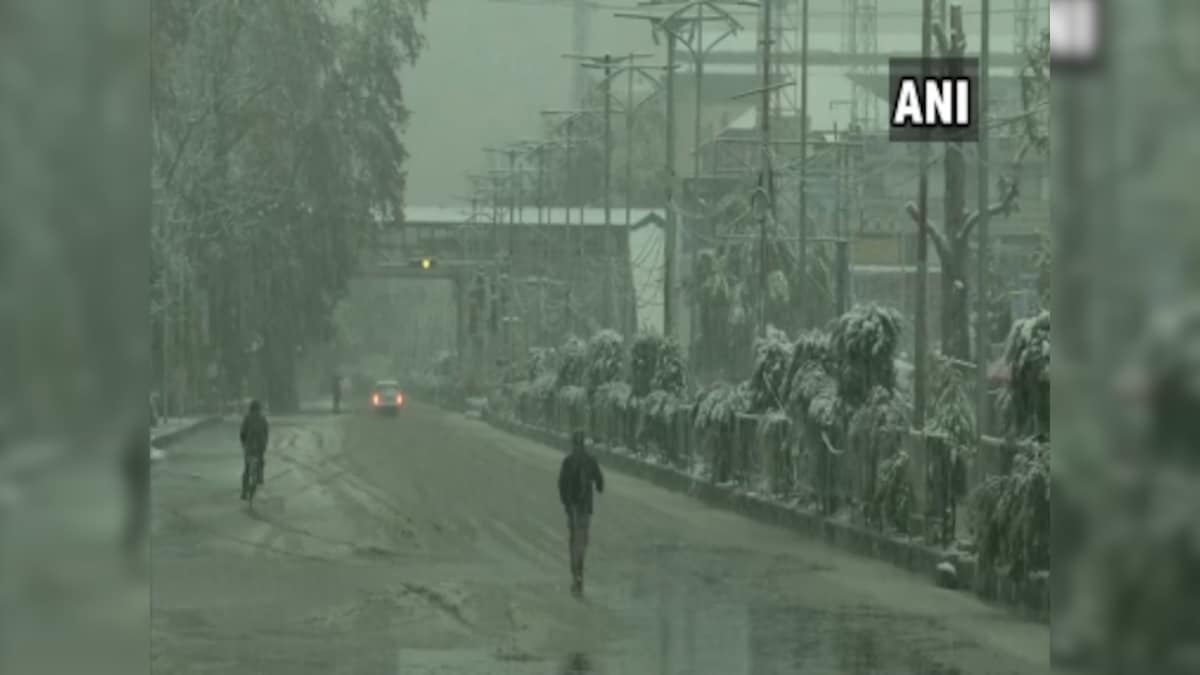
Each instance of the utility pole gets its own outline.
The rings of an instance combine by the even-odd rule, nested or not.
[[[632,154],[635,125],[634,109],[635,105],[633,101],[634,93],[634,82],[635,68],[632,64],[635,55],[631,52],[629,56],[630,65],[627,69],[627,87],[625,125],[625,175],[624,180],[625,202],[625,224],[628,229],[632,224],[631,212],[632,208],[633,164]]]
[[[990,29],[990,0],[981,0],[979,79],[979,136],[977,145],[978,185],[977,255],[976,362],[977,397],[976,424],[977,436],[980,440],[989,428],[990,402],[987,371],[990,359],[990,332],[988,293],[989,238],[990,220],[988,120]]]
[[[574,137],[574,120],[582,114],[596,112],[590,109],[553,109],[541,111],[544,116],[564,116],[563,127],[565,134],[565,171],[564,200],[565,228],[563,233],[564,245],[567,250],[566,255],[562,256],[561,263],[564,267],[564,273],[560,276],[569,282],[568,291],[574,285],[578,275],[579,261],[574,258],[578,251],[575,235],[571,226],[571,193],[575,177],[572,165],[572,148]],[[583,224],[583,206],[580,205],[580,225]],[[568,293],[567,298],[572,297],[573,293]],[[580,237],[584,230],[580,229]]]
[[[674,294],[676,267],[676,215],[673,201],[674,185],[676,180],[675,161],[675,104],[674,79],[676,48],[676,38],[674,32],[667,30],[667,70],[665,78],[666,98],[666,172],[664,254],[663,277],[663,336],[676,339],[674,308]]]
[[[844,138],[837,138],[838,165],[835,256],[837,272],[836,307],[837,315],[842,316],[849,308],[849,230],[848,226],[851,194],[849,187],[849,141]]]
[[[663,70],[662,66],[656,67],[634,65],[634,60],[653,56],[649,54],[631,53],[618,58],[607,55],[598,59],[591,57],[582,57],[596,62],[583,64],[584,68],[601,69],[605,71],[604,82],[606,95],[612,100],[611,82],[621,75],[626,75],[626,98],[621,110],[625,117],[625,174],[624,178],[625,200],[625,225],[632,225],[631,211],[632,207],[634,124],[637,109],[654,98],[654,93],[639,102],[634,102],[634,84],[635,76],[641,76],[652,84],[656,91],[662,88],[662,82],[651,74],[651,70]],[[610,128],[606,121],[606,131]],[[620,61],[625,65],[617,66]]]
[[[694,73],[695,105],[693,143],[693,178],[698,178],[701,173],[701,163],[700,142],[702,130],[702,99],[705,48],[704,41],[704,4],[699,4],[697,8],[696,34],[696,44],[692,46],[694,62]]]
[[[589,50],[590,16],[589,0],[574,0],[572,13],[573,25],[572,50],[576,53],[585,53]],[[584,97],[586,84],[583,73],[573,70],[571,99],[567,105],[576,105]]]
[[[767,232],[768,222],[774,207],[773,182],[770,159],[770,78],[771,70],[770,65],[772,34],[772,8],[773,0],[764,0],[762,4],[762,29],[760,38],[762,53],[762,69],[761,96],[759,104],[761,139],[761,160],[760,187],[764,192],[763,196],[767,201],[760,218],[759,285],[759,337],[766,338],[767,260]]]
[[[604,131],[603,152],[604,162],[603,187],[605,276],[603,294],[603,325],[611,328],[615,325],[613,321],[614,313],[613,302],[614,298],[613,287],[614,267],[611,212],[611,173],[612,133],[611,123],[612,105],[611,83],[612,79],[612,58],[607,52],[604,56]]]
[[[612,130],[611,126],[612,106],[612,97],[611,86],[613,75],[614,60],[611,54],[606,53],[599,57],[589,57],[577,55],[565,55],[569,57],[580,58],[586,61],[594,61],[603,71],[601,90],[603,98],[603,120],[602,161],[603,165],[602,186],[602,202],[604,214],[603,241],[603,266],[601,324],[607,328],[613,328],[613,269],[611,203],[611,172]],[[581,224],[583,223],[584,203],[580,202]]]
[[[808,309],[807,294],[809,289],[807,268],[809,231],[807,213],[808,129],[808,63],[809,41],[809,0],[802,0],[801,77],[800,87],[801,105],[799,199],[799,213],[798,298],[798,312],[801,329],[807,329],[808,325],[807,313]]]
[[[927,332],[928,234],[925,229],[928,219],[928,173],[929,143],[921,142],[918,149],[919,159],[918,202],[919,224],[916,242],[916,254],[917,260],[914,373],[914,396],[913,425],[924,438],[926,414],[927,376]],[[922,75],[928,77],[930,73],[931,21],[931,0],[922,0],[922,28],[921,35]]]
[[[604,232],[604,254],[606,261],[603,304],[604,324],[611,328],[619,326],[624,334],[630,333],[626,320],[624,294],[618,299],[617,266],[613,248],[615,239],[612,227],[611,202],[612,168],[612,117],[615,98],[612,92],[612,84],[619,75],[626,74],[628,82],[628,97],[619,109],[626,116],[625,204],[626,215],[625,224],[627,229],[631,224],[633,128],[632,124],[637,107],[651,98],[635,103],[633,99],[633,78],[636,73],[658,85],[658,80],[648,73],[648,69],[634,64],[635,59],[648,57],[653,55],[631,53],[626,56],[616,57],[607,53],[601,56],[565,55],[569,58],[576,58],[584,61],[581,67],[604,71],[600,85],[604,100],[603,113],[604,117],[603,156],[604,171],[603,180]]]

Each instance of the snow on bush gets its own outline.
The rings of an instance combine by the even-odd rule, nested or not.
[[[856,306],[834,321],[831,340],[838,363],[837,377],[841,396],[853,407],[861,404],[875,386],[882,386],[888,389],[894,388],[896,377],[894,361],[902,329],[902,318],[897,311],[874,304]]]
[[[754,370],[750,380],[751,402],[750,410],[756,413],[783,409],[786,402],[787,375],[794,347],[784,332],[768,326],[766,337],[756,342]]]
[[[584,386],[587,371],[587,344],[578,337],[572,336],[566,340],[559,351],[559,362],[558,375],[556,384],[559,388]]]
[[[1050,312],[1043,312],[1036,316],[1019,320],[1014,324],[1006,346],[1005,359],[1009,372],[1009,383],[1004,401],[1010,428],[1019,435],[1025,437],[1037,437],[1048,441],[1050,430],[1049,426],[1050,332]]]
[[[910,456],[905,450],[899,450],[883,461],[879,465],[872,507],[874,518],[884,526],[902,534],[907,534],[909,524],[915,501],[910,475]]]
[[[1014,581],[1025,581],[1031,574],[1049,569],[1050,502],[1051,494],[1050,449],[1049,444],[1024,444],[1014,458],[1012,471],[1007,474],[992,476],[972,492],[968,506],[982,571],[1006,575]]]
[[[651,383],[654,390],[662,390],[675,395],[681,394],[684,390],[685,378],[683,355],[679,345],[673,338],[665,338],[660,345],[658,363]]]
[[[619,379],[624,369],[624,341],[621,335],[611,330],[600,330],[587,342],[586,353],[587,369],[585,374],[587,389],[591,392],[595,392],[600,386]]]
[[[849,426],[849,439],[853,448],[862,453],[873,453],[878,457],[886,457],[894,455],[900,451],[909,428],[911,411],[907,397],[898,392],[880,387],[875,387],[864,404],[851,414]]]
[[[653,334],[644,334],[637,337],[631,349],[630,370],[634,395],[640,398],[657,389],[675,393],[682,392],[684,384],[684,365],[681,351],[677,342],[672,339]]]
[[[719,383],[701,394],[698,398],[694,407],[693,422],[695,430],[703,432],[730,428],[738,415],[748,410],[750,397],[745,386]]]
[[[658,423],[663,424],[669,423],[681,402],[674,394],[661,390],[655,390],[641,399],[641,410],[646,417]]]
[[[928,429],[944,439],[949,449],[956,482],[961,473],[962,461],[975,454],[976,432],[976,409],[968,388],[965,373],[953,360],[939,352],[934,352],[930,360],[933,372],[934,397]],[[961,496],[961,487],[956,485],[956,495]]]
[[[619,381],[612,381],[599,386],[593,396],[593,402],[612,411],[624,411],[628,409],[631,399],[632,389],[627,383]]]

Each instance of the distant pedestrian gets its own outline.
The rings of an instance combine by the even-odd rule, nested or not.
[[[571,452],[563,459],[558,480],[560,499],[566,512],[569,535],[569,553],[572,578],[572,592],[577,595],[583,594],[584,561],[589,535],[590,521],[593,511],[593,486],[596,492],[604,493],[604,477],[598,463],[585,447],[585,434],[581,431],[574,431],[571,437]]]
[[[138,416],[128,431],[128,435],[123,441],[121,457],[121,469],[127,500],[127,507],[123,544],[126,552],[132,562],[139,563],[146,552],[144,547],[149,521],[150,439],[149,419]]]
[[[262,485],[265,468],[265,452],[269,443],[269,425],[263,413],[260,402],[256,400],[250,403],[248,411],[242,423],[239,435],[243,450],[242,499],[246,501],[251,480],[255,480],[258,485]],[[250,461],[252,457],[258,459],[258,471],[256,476],[250,476]]]
[[[335,415],[340,413],[341,396],[342,394],[342,379],[340,375],[335,374],[332,379],[332,390],[333,412]]]

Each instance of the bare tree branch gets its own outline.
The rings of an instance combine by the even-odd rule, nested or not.
[[[934,244],[940,260],[945,261],[950,259],[951,253],[946,238],[938,228],[927,218],[922,221],[921,215],[916,205],[912,202],[908,202],[905,207],[906,211],[918,227],[919,230],[923,230],[929,238]]]
[[[1014,176],[1013,178],[1001,179],[1004,186],[1002,199],[988,206],[987,211],[989,216],[1010,214],[1014,208],[1016,200],[1019,195],[1019,184]],[[961,228],[957,235],[960,240],[966,240],[981,218],[981,212],[977,210],[967,215]]]
[[[1014,210],[1019,193],[1019,179],[1017,174],[1024,159],[1035,144],[1034,140],[1027,138],[1022,144],[1013,161],[1013,170],[1011,175],[1001,179],[1003,197],[995,203],[988,206],[988,215],[1008,215]],[[965,241],[979,221],[981,216],[980,211],[976,210],[967,215],[957,235],[960,241]]]

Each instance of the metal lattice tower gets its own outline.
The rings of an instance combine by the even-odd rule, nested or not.
[[[843,13],[842,48],[845,53],[852,56],[878,54],[878,0],[843,0]],[[878,98],[855,83],[851,88],[851,101],[852,119],[866,129],[878,128],[881,107]],[[848,71],[853,74],[872,75],[878,74],[878,66],[873,65],[852,65]]]
[[[776,0],[773,42],[773,82],[792,81],[799,82],[798,65],[785,65],[783,56],[797,55],[800,51],[802,29],[801,22],[801,0]],[[799,115],[799,95],[798,86],[779,88],[773,98],[775,119],[781,119],[786,114]]]

